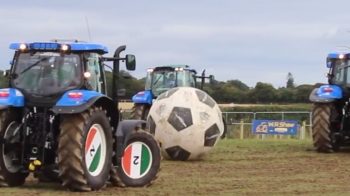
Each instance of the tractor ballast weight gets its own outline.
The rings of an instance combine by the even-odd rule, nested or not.
[[[16,43],[10,44],[10,49],[16,50],[11,68],[8,72],[9,80],[9,88],[0,89],[0,186],[21,186],[30,172],[40,179],[51,178],[45,171],[49,169],[62,184],[70,190],[83,191],[98,190],[105,186],[109,179],[113,184],[127,186],[144,186],[149,184],[154,180],[159,169],[160,155],[158,144],[148,133],[143,130],[146,126],[144,121],[136,120],[119,122],[117,87],[120,60],[125,61],[128,70],[135,70],[135,55],[128,55],[120,58],[120,53],[125,50],[125,46],[119,47],[115,52],[113,57],[102,57],[109,51],[103,45],[76,41],[70,42],[51,41],[53,42]],[[112,98],[106,96],[106,82],[104,68],[104,61],[113,61],[113,87]],[[144,170],[137,172],[130,173],[130,168],[139,168],[142,162]],[[141,151],[134,151],[130,149],[140,149],[147,154],[146,163],[142,158]],[[128,159],[132,155],[138,156],[138,161],[132,161]]]
[[[350,85],[350,53],[330,53],[327,58],[327,68],[329,68],[328,79],[328,84],[321,85],[320,87],[314,89],[311,93],[309,98],[314,104],[312,112],[312,130],[313,142],[315,149],[319,152],[332,152],[337,150],[342,146],[346,146],[350,144],[350,108],[349,104],[350,93],[349,89]]]

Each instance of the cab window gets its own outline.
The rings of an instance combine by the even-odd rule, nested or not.
[[[87,61],[86,72],[88,72],[87,75],[88,77],[85,76],[87,80],[88,86],[89,89],[95,91],[102,93],[103,93],[103,87],[102,72],[99,59],[99,55],[96,53],[89,53],[85,56],[87,56]]]

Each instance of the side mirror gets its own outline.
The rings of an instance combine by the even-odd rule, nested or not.
[[[209,75],[209,82],[211,85],[214,84],[215,79],[213,75]]]
[[[333,67],[333,62],[331,58],[327,58],[327,65],[326,63],[327,68],[329,68]]]
[[[127,55],[126,56],[126,66],[127,70],[135,70],[136,66],[136,59],[134,55],[129,54]]]

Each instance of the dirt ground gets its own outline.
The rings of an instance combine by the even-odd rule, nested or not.
[[[337,153],[329,154],[320,154],[313,151],[311,141],[304,141],[287,139],[283,140],[239,140],[228,139],[220,141],[217,147],[201,161],[184,162],[163,160],[158,178],[152,186],[144,188],[125,188],[107,187],[97,192],[81,193],[72,193],[65,190],[59,185],[55,184],[44,183],[38,184],[36,181],[30,180],[23,186],[18,188],[0,188],[0,195],[28,195],[108,195],[221,195],[339,195],[350,195],[350,150],[343,150]]]

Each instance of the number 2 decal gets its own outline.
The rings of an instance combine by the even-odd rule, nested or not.
[[[134,160],[133,163],[134,165],[138,165],[139,163],[139,156],[134,156]]]

